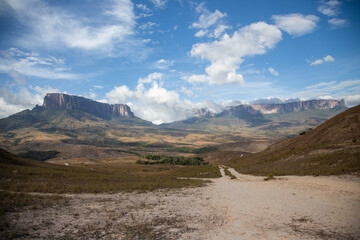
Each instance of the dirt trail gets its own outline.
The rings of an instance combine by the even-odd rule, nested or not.
[[[212,179],[213,183],[201,188],[192,188],[172,190],[164,190],[142,193],[94,194],[79,194],[63,195],[70,199],[68,205],[39,209],[26,209],[20,212],[8,214],[9,224],[13,237],[31,239],[37,238],[48,239],[198,239],[228,240],[233,239],[360,239],[360,178],[347,176],[339,177],[303,177],[291,176],[281,177],[265,182],[263,178],[240,174],[230,167],[229,171],[238,178],[232,179],[224,175],[224,170],[220,169],[222,177],[218,179]],[[2,234],[0,230],[0,239]]]
[[[202,239],[360,239],[360,182],[358,178],[348,177],[314,177],[308,176],[304,177],[290,176],[282,177],[269,181],[264,181],[264,178],[240,174],[233,169],[229,168],[230,172],[238,178],[233,180],[223,174],[225,170],[221,169],[222,178],[214,180],[214,184],[210,187],[204,189],[204,195],[209,197],[210,205],[226,217],[225,224],[203,235]]]

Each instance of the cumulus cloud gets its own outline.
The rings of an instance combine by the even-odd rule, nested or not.
[[[142,118],[157,124],[176,121],[185,119],[192,115],[191,110],[191,102],[181,100],[179,94],[173,90],[168,90],[162,87],[161,81],[162,73],[153,73],[144,78],[140,78],[137,86],[134,90],[130,90],[127,86],[120,86],[116,87],[106,94],[106,98],[109,103],[128,103],[136,115]]]
[[[359,105],[360,103],[360,96],[358,93],[357,95],[353,95],[345,96],[343,97],[345,101],[345,104],[351,106]]]
[[[59,92],[59,90],[52,88],[48,86],[43,88],[38,86],[34,87],[30,87],[30,89],[22,87],[15,93],[7,89],[3,88],[0,89],[0,119],[16,113],[23,110],[32,108],[36,105],[43,105],[43,99],[46,94],[50,92],[54,93],[55,92]]]
[[[40,0],[31,0],[27,1],[13,0],[6,0],[8,4],[16,14],[16,18],[25,26],[28,28],[24,35],[19,41],[23,46],[27,46],[56,47],[63,47],[87,50],[93,50],[111,52],[121,43],[128,42],[134,32],[135,20],[135,16],[133,8],[133,3],[129,0],[113,0],[107,1],[108,5],[103,7],[102,17],[106,20],[99,21],[98,17],[92,15],[84,17],[75,15],[59,7],[54,7]]]
[[[349,24],[348,20],[344,19],[334,18],[331,19],[330,20],[329,18],[328,23],[332,25],[333,28],[340,28],[348,26]]]
[[[338,15],[340,12],[340,8],[341,2],[340,2],[336,0],[331,0],[327,1],[321,1],[321,5],[318,7],[318,11],[323,14],[329,17],[333,17]]]
[[[195,33],[195,36],[200,38],[205,36],[218,38],[228,27],[222,23],[222,19],[228,15],[225,13],[223,13],[216,9],[214,12],[210,12],[205,6],[205,2],[203,2],[197,6],[196,10],[200,15],[198,20],[191,25],[191,27],[198,30],[199,31]]]
[[[271,68],[268,68],[268,70],[271,74],[275,76],[279,76],[279,74],[273,67],[269,67]]]
[[[65,65],[65,61],[63,59],[59,59],[52,56],[42,57],[38,53],[34,52],[25,52],[20,50],[16,48],[11,48],[4,51],[0,51],[0,72],[7,73],[15,79],[18,84],[25,84],[26,80],[21,76],[30,76],[43,78],[48,79],[78,79],[82,77],[81,75],[68,72],[69,68]]]
[[[307,60],[308,64],[309,62],[311,66],[322,64],[326,62],[332,62],[336,60],[330,55],[328,55],[326,56],[321,59],[317,59],[313,61],[311,61]]]
[[[242,28],[234,32],[232,37],[225,33],[221,39],[206,43],[198,43],[192,46],[190,53],[191,56],[200,58],[204,60],[210,61],[210,65],[205,68],[207,75],[198,75],[186,76],[183,78],[189,82],[195,83],[198,82],[221,85],[224,84],[236,84],[244,82],[243,76],[236,72],[243,60],[243,57],[255,55],[265,54],[267,50],[272,48],[282,39],[282,33],[276,26],[268,24],[264,22],[257,22]]]
[[[158,80],[161,84],[161,82],[163,75],[164,74],[157,72],[156,72],[149,74],[147,77],[143,78],[139,78],[138,82],[139,84],[146,83],[151,83],[155,81],[156,80]]]
[[[320,21],[318,17],[314,15],[309,15],[305,16],[301,14],[290,14],[286,15],[273,15],[272,18],[274,21],[276,26],[277,26],[284,31],[291,35],[295,37],[297,37],[310,33],[315,30],[317,26],[317,22]]]

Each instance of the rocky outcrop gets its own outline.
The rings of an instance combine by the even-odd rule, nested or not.
[[[281,104],[272,104],[250,105],[242,105],[227,107],[220,115],[234,116],[238,116],[251,114],[252,115],[265,114],[284,113],[295,112],[299,112],[311,110],[323,109],[344,108],[345,104],[344,100],[339,101],[337,100],[311,100],[307,101],[294,102]]]
[[[114,117],[134,117],[133,113],[130,109],[130,107],[124,104],[108,104],[94,101],[86,98],[59,93],[48,93],[44,98],[43,108],[46,109],[54,109],[52,110],[61,109],[78,110],[94,115],[103,119],[109,120]]]

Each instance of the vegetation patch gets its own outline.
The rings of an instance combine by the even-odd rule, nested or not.
[[[62,196],[56,194],[52,195],[39,195],[24,193],[9,192],[5,191],[0,191],[0,216],[2,216],[8,212],[15,212],[21,209],[29,207],[32,209],[39,209],[49,207],[56,205],[63,205],[68,203],[68,199]]]
[[[212,146],[208,147],[197,148],[181,147],[177,147],[166,150],[169,152],[189,153],[198,154],[204,153],[215,152],[220,151],[215,147],[211,147]]]
[[[360,173],[360,144],[354,143],[344,145],[340,144],[314,145],[298,148],[292,148],[286,151],[281,152],[273,151],[265,151],[235,160],[231,160],[228,164],[233,167],[238,171],[245,174],[250,174],[268,176],[291,175],[337,175],[353,173]]]
[[[53,158],[55,158],[60,152],[52,150],[53,151],[37,151],[31,150],[24,153],[20,154],[19,155],[24,158],[31,159],[39,161],[44,161]]]
[[[229,167],[224,167],[223,170],[224,168],[225,175],[230,177],[230,179],[237,179],[237,177],[231,173],[229,169],[227,168]]]
[[[142,157],[148,160],[137,160],[136,163],[139,164],[151,165],[156,164],[167,164],[176,165],[191,166],[206,165],[209,163],[204,161],[201,157],[192,157],[174,156],[154,155],[146,155]]]
[[[200,166],[196,166],[186,167],[188,166],[178,168],[174,170],[173,174],[176,176],[180,177],[197,178],[219,178],[222,176],[218,167],[213,165],[202,165]]]
[[[174,171],[183,166],[169,165],[145,165],[121,163],[122,164],[103,164],[91,165],[67,166],[51,164],[45,162],[23,159],[0,149],[0,189],[8,191],[23,192],[58,193],[99,193],[103,192],[140,191],[146,191],[164,188],[171,188],[194,187],[202,186],[207,182],[202,180],[184,179],[177,179],[183,175],[187,176],[181,171],[174,174]],[[202,171],[201,169],[193,169],[194,175]]]

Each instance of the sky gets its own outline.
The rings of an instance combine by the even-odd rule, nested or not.
[[[205,107],[216,113],[231,105],[258,103],[280,103],[299,100],[320,99],[345,99],[347,107],[360,104],[360,0],[293,0],[251,0],[198,1],[192,0],[76,0],[0,0],[0,119],[25,109],[31,109],[36,105],[42,105],[44,94],[58,92],[76,95],[111,104],[128,104],[135,115],[158,124],[186,119],[194,115],[193,109]]]

